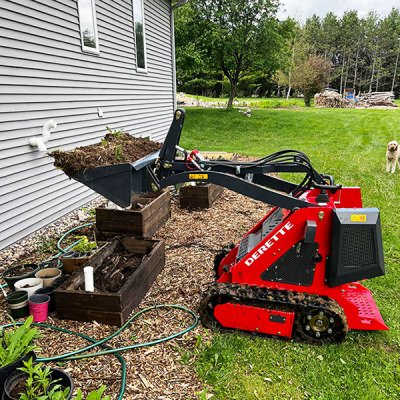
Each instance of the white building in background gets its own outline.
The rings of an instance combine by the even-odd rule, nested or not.
[[[168,130],[174,110],[174,67],[171,1],[165,0],[0,0],[0,250],[96,197],[94,192],[77,182],[70,180],[53,166],[51,158],[30,144],[30,138],[41,139],[44,124],[51,128],[53,120],[56,128],[51,130],[50,140],[44,145],[50,150],[60,147],[66,150],[96,142],[105,134],[105,127],[121,128],[135,135],[150,136],[155,140],[162,140]]]

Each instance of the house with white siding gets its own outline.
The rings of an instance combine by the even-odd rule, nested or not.
[[[0,250],[96,197],[95,193],[78,182],[69,179],[52,165],[53,159],[31,143],[42,137],[43,127],[55,125],[46,144],[48,151],[61,147],[65,150],[98,142],[105,133],[106,126],[127,131],[134,135],[149,136],[154,140],[162,141],[169,128],[175,104],[174,86],[173,18],[170,0],[0,0]]]

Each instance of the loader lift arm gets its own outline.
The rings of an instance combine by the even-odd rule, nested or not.
[[[241,194],[272,205],[282,207],[290,210],[312,206],[312,204],[299,198],[303,192],[313,187],[318,187],[323,192],[328,190],[334,192],[341,187],[334,184],[331,178],[328,185],[325,176],[318,173],[312,166],[310,161],[306,155],[300,152],[292,150],[284,150],[250,162],[240,162],[224,160],[203,160],[197,150],[190,154],[178,146],[186,113],[183,109],[177,109],[170,128],[160,152],[152,154],[134,163],[108,166],[85,170],[76,174],[73,178],[85,184],[94,190],[120,206],[125,207],[130,206],[132,193],[140,193],[159,190],[168,186],[188,182],[207,182],[216,184]],[[267,174],[277,172],[304,173],[304,178],[299,185]],[[176,159],[177,152],[183,153],[183,159]]]

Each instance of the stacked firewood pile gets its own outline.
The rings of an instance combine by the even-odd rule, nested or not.
[[[393,92],[371,92],[369,93],[365,93],[357,97],[357,107],[371,107],[375,106],[394,107],[398,107],[394,102],[395,96]]]
[[[354,107],[354,103],[342,97],[338,92],[331,90],[324,90],[324,91],[315,95],[314,100],[315,107],[334,108],[350,108]]]

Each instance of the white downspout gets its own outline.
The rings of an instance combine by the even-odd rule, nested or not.
[[[51,133],[52,130],[57,128],[57,124],[55,120],[48,120],[44,125],[42,129],[42,136],[40,137],[31,137],[29,140],[29,144],[33,147],[37,147],[39,152],[46,152],[47,148],[45,144],[49,141]]]
[[[173,86],[173,103],[174,111],[177,107],[177,101],[176,97],[177,93],[176,72],[176,57],[175,50],[176,52],[175,40],[174,17],[174,10],[186,4],[186,3],[191,0],[179,0],[172,6],[171,4],[171,15],[170,19],[171,27],[171,32],[172,54],[172,64]]]
[[[172,61],[172,75],[173,83],[172,87],[173,91],[173,107],[175,111],[177,107],[176,91],[177,93],[176,72],[176,57],[175,52],[176,48],[175,43],[175,39],[174,18],[174,7],[171,7],[171,16],[170,20],[171,26],[171,39],[172,55],[171,53]]]

